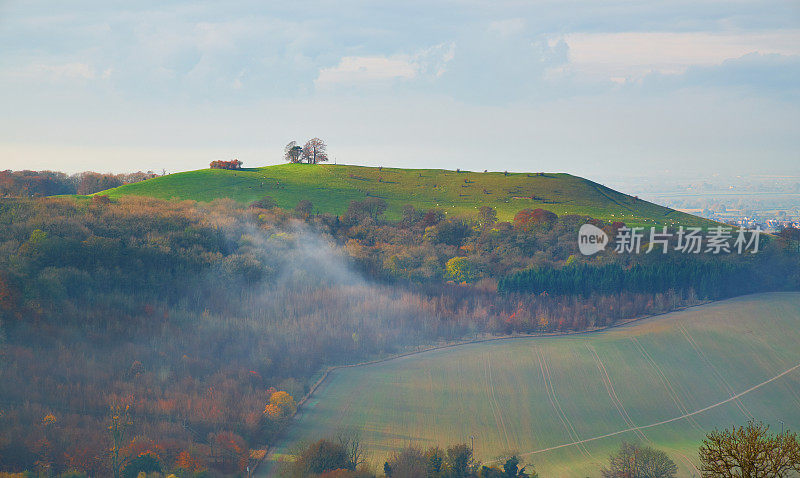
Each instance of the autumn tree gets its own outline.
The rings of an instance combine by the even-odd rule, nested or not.
[[[361,223],[368,219],[376,221],[381,217],[388,207],[388,203],[384,199],[372,197],[369,197],[362,200],[354,200],[350,202],[346,211],[342,217],[344,223],[353,225]]]
[[[151,473],[163,473],[163,466],[159,457],[151,452],[146,452],[130,459],[123,468],[121,474],[121,478],[138,478],[143,472],[147,477]]]
[[[348,453],[345,447],[337,442],[325,439],[321,439],[299,452],[294,461],[295,475],[300,476],[306,476],[311,473],[318,474],[340,469],[354,470],[356,466],[349,459]]]
[[[113,188],[122,185],[123,181],[113,175],[107,174],[103,174],[89,171],[89,172],[80,173],[77,188],[77,194],[90,194],[95,192]]]
[[[465,257],[454,257],[447,261],[446,266],[446,277],[451,280],[457,283],[464,283],[473,282],[477,277],[477,272],[474,263]]]
[[[751,419],[746,426],[721,431],[715,430],[707,435],[699,451],[702,477],[736,478],[789,477],[791,472],[800,472],[800,444],[796,433],[786,431],[776,435],[769,433],[769,426]]]
[[[312,214],[313,210],[313,203],[307,199],[303,199],[297,203],[296,208],[295,206],[295,211],[300,217],[304,218],[308,218]]]
[[[529,231],[535,227],[540,226],[551,226],[558,220],[558,216],[554,213],[550,211],[542,209],[523,209],[516,214],[513,220],[514,227],[525,231]]]
[[[284,160],[291,163],[300,163],[303,157],[303,147],[299,146],[295,141],[292,141],[286,145],[284,149]]]
[[[132,441],[123,448],[122,455],[126,457],[136,457],[151,453],[160,461],[164,453],[164,449],[161,445],[149,438],[142,436],[135,436]]]
[[[439,243],[460,247],[473,231],[471,221],[460,218],[454,218],[439,222],[433,229],[426,230],[425,237]]]
[[[239,159],[234,159],[230,161],[218,160],[212,161],[210,164],[210,168],[213,169],[240,170],[243,163]]]
[[[432,226],[438,224],[444,220],[445,216],[444,212],[439,209],[429,209],[423,216],[421,223],[424,227]]]
[[[194,450],[184,450],[179,453],[176,460],[176,467],[187,472],[198,473],[205,471],[206,467],[205,457],[200,453],[199,453]]]
[[[264,196],[262,199],[252,202],[249,207],[252,208],[270,209],[274,208],[278,206],[276,200],[270,196]]]
[[[414,225],[421,220],[425,213],[426,212],[416,209],[413,205],[407,204],[402,207],[402,221],[403,225],[408,226]]]
[[[665,452],[649,447],[643,447],[628,443],[622,443],[618,452],[609,457],[609,467],[601,469],[601,475],[605,478],[674,478],[678,468]]]
[[[297,405],[293,397],[288,393],[284,391],[276,391],[270,395],[269,401],[264,410],[264,415],[271,420],[275,421],[290,417],[294,414],[297,408]]]
[[[110,419],[111,423],[108,429],[110,433],[112,442],[112,446],[110,450],[112,470],[114,478],[120,478],[120,473],[124,464],[120,458],[120,450],[122,449],[125,437],[128,430],[133,424],[133,420],[130,409],[130,405],[115,403],[110,406]]]
[[[216,461],[216,465],[224,470],[231,471],[243,471],[247,465],[249,457],[250,451],[245,440],[241,436],[230,431],[223,431],[212,435],[211,439],[213,449],[217,451],[215,455]]]
[[[57,421],[56,417],[51,413],[49,413],[43,417],[41,424],[43,431],[43,439],[37,444],[39,459],[37,462],[38,467],[43,474],[48,475],[53,464],[51,448],[51,430]]]
[[[306,160],[308,164],[315,164],[328,161],[327,151],[327,145],[320,139],[315,137],[308,141],[302,149],[302,159]]]
[[[496,209],[489,206],[482,206],[479,211],[479,216],[482,224],[487,225],[494,225],[497,221],[497,213]]]
[[[74,194],[76,191],[76,180],[80,175],[68,176],[64,173],[48,171],[16,171],[6,170],[0,172],[0,197],[10,196],[27,197],[46,196],[58,194]]]

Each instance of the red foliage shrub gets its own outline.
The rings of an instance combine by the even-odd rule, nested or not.
[[[217,160],[210,162],[210,169],[218,169],[237,170],[241,169],[242,163],[239,159],[234,159],[230,161]]]

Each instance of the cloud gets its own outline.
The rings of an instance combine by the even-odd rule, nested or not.
[[[330,84],[348,83],[347,84],[395,79],[410,79],[416,77],[418,73],[418,67],[407,57],[389,57],[374,56],[370,57],[345,57],[340,60],[339,64],[333,67],[321,69],[315,84],[320,86]]]
[[[455,58],[456,47],[455,42],[445,42],[422,50],[415,54],[413,58],[413,63],[417,66],[420,76],[427,77],[440,77],[446,72],[448,64]]]
[[[579,33],[566,35],[563,40],[569,45],[569,63],[564,71],[571,74],[597,80],[636,82],[653,73],[670,74],[682,74],[690,67],[718,65],[729,59],[741,57],[749,53],[792,55],[800,54],[800,30],[781,30],[763,33],[657,32]]]
[[[46,81],[56,83],[67,81],[83,81],[99,79],[108,79],[112,73],[112,69],[106,69],[99,74],[93,66],[87,63],[81,62],[55,63],[50,64],[38,62],[26,65],[5,71],[3,76],[20,81],[29,82],[39,82]]]
[[[800,92],[800,84],[798,80],[800,76],[800,55],[793,55],[749,53],[738,58],[728,59],[717,65],[701,65],[688,67],[685,72],[677,74],[668,74],[654,73],[645,77],[643,81],[643,86],[653,89],[670,89],[690,87],[745,87],[762,94]]]
[[[522,18],[514,18],[512,19],[501,20],[490,22],[488,28],[487,28],[489,32],[503,36],[510,36],[519,34],[523,32],[526,26],[526,21]]]
[[[795,165],[798,147],[797,59],[800,42],[796,0],[752,1],[683,0],[642,2],[634,6],[628,1],[523,2],[507,0],[491,3],[460,0],[453,2],[264,2],[240,0],[225,3],[145,0],[125,8],[97,0],[83,0],[80,10],[63,2],[0,2],[0,103],[16,113],[0,119],[0,154],[10,150],[25,166],[123,170],[150,168],[188,169],[205,166],[213,157],[239,157],[253,166],[277,159],[288,139],[318,135],[326,139],[340,161],[382,164],[485,168],[486,157],[509,169],[531,170],[530,158],[536,158],[536,169],[569,168],[579,173],[609,158],[622,158],[616,166],[649,168],[654,161],[685,158],[689,165],[734,156],[747,167],[755,156],[773,164]]]
[[[383,83],[394,80],[409,80],[423,78],[439,77],[445,72],[447,64],[455,57],[455,45],[451,42],[435,45],[410,55],[404,54],[389,56],[349,56],[341,58],[338,64],[332,67],[320,69],[315,85],[319,87],[324,87],[336,85],[355,85],[373,83]]]
[[[83,79],[90,80],[96,78],[96,74],[93,68],[89,65],[85,63],[74,62],[58,65],[37,65],[34,69],[58,79],[62,78],[71,79]]]
[[[439,85],[441,91],[462,101],[479,103],[504,104],[515,101],[525,101],[546,95],[547,86],[545,79],[548,70],[564,64],[567,59],[567,45],[560,39],[551,40],[545,35],[530,35],[506,22],[499,26],[497,22],[493,22],[481,28],[469,32],[455,40],[456,56],[448,65]]]

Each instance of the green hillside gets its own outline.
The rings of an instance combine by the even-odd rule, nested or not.
[[[114,198],[128,195],[149,196],[165,199],[173,198],[206,201],[227,197],[246,204],[269,194],[282,208],[292,208],[303,198],[312,201],[316,212],[344,213],[350,201],[372,196],[385,199],[389,203],[388,218],[399,219],[403,205],[410,204],[419,209],[441,208],[448,213],[473,214],[483,205],[497,208],[499,220],[511,220],[517,211],[527,208],[543,208],[559,214],[582,214],[610,221],[617,220],[633,225],[710,225],[709,221],[628,196],[583,178],[561,173],[530,173],[476,172],[423,169],[378,168],[342,165],[284,164],[236,171],[208,169],[173,174],[100,192]]]
[[[681,477],[697,476],[697,449],[704,434],[714,428],[742,424],[753,417],[779,429],[778,419],[794,430],[800,425],[800,293],[771,293],[733,299],[656,317],[604,332],[569,336],[525,338],[467,345],[404,357],[377,364],[336,370],[309,401],[276,457],[301,439],[316,439],[350,427],[359,429],[372,461],[379,467],[390,453],[410,444],[422,447],[467,442],[473,434],[476,457],[485,462],[510,449],[518,452],[545,477],[599,476],[598,469],[622,440],[642,442],[665,450],[679,466]]]

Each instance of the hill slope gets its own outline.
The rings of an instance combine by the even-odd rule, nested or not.
[[[336,370],[308,402],[282,450],[303,439],[316,439],[350,426],[360,430],[372,462],[379,466],[393,451],[410,444],[423,447],[469,441],[469,435],[475,435],[475,456],[485,462],[508,450],[515,450],[535,465],[541,476],[583,477],[596,475],[599,467],[622,440],[643,442],[667,451],[680,468],[679,476],[697,476],[697,450],[701,437],[713,428],[745,423],[752,416],[776,428],[779,418],[795,430],[800,424],[800,310],[800,293],[769,293],[738,298],[660,316],[599,333],[557,337],[523,338],[467,345],[405,357],[378,364]]]
[[[483,205],[497,208],[499,220],[511,220],[517,211],[527,208],[543,208],[559,214],[582,214],[609,221],[619,220],[632,225],[687,225],[709,226],[709,221],[628,196],[588,180],[567,174],[543,174],[490,172],[484,173],[427,169],[378,168],[342,165],[283,164],[235,171],[206,169],[173,174],[100,192],[114,198],[130,195],[209,201],[225,197],[248,204],[267,195],[273,197],[281,208],[293,208],[300,200],[307,199],[313,202],[315,212],[343,213],[350,201],[372,196],[385,199],[389,203],[388,218],[399,219],[403,205],[410,204],[419,209],[441,208],[448,213],[473,214]]]

